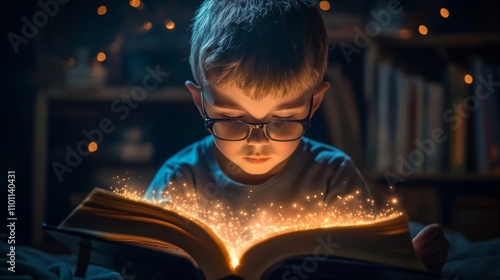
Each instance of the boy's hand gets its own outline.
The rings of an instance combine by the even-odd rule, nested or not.
[[[427,268],[428,270],[436,272],[440,272],[443,266],[447,259],[449,244],[444,235],[443,229],[437,224],[431,224],[422,229],[416,236],[413,240],[413,245],[415,249],[416,253],[419,258]]]

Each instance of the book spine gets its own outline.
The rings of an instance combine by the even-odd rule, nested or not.
[[[392,67],[388,62],[380,61],[377,68],[378,79],[377,94],[377,98],[376,102],[377,106],[377,145],[375,157],[376,157],[376,171],[383,173],[391,167],[392,155],[392,146],[390,135],[390,112],[392,111],[389,105],[390,100],[389,96],[391,77]]]
[[[377,58],[379,54],[379,50],[377,44],[370,44],[365,53],[364,74],[364,101],[366,105],[367,114],[366,135],[366,143],[365,141],[366,152],[365,165],[370,170],[375,170],[376,166],[377,154],[376,150],[378,137],[377,136],[377,108],[376,104],[377,96],[376,97],[377,91],[376,68]]]
[[[427,84],[428,98],[428,104],[426,113],[428,117],[427,134],[427,139],[431,139],[434,131],[437,129],[443,129],[443,122],[442,115],[444,108],[444,104],[445,98],[444,93],[444,89],[442,84],[437,82],[430,82]],[[425,168],[425,173],[433,173],[435,174],[443,171],[443,157],[444,143],[437,143],[433,142],[434,146],[434,149],[430,149]]]
[[[465,107],[465,99],[467,95],[467,88],[463,79],[466,73],[456,65],[452,64],[448,66],[448,73],[450,77],[449,81],[450,85],[449,89],[450,103],[449,110],[452,110],[446,119],[450,124],[449,137],[449,171],[453,173],[460,173],[466,170],[467,126],[467,121]]]
[[[474,158],[475,168],[477,172],[485,173],[489,171],[488,155],[487,151],[488,147],[488,140],[486,128],[487,116],[487,106],[488,108],[487,100],[478,100],[478,107],[476,111],[473,115],[474,131],[474,140],[473,138],[474,146]],[[473,87],[477,89],[480,85],[480,81],[479,77],[484,76],[485,72],[485,66],[481,58],[476,58],[473,63],[473,74],[474,80]]]
[[[491,142],[488,148],[489,167],[491,172],[496,174],[500,174],[500,95],[500,88],[497,86],[491,94],[488,101],[489,109],[491,115],[489,124],[486,129],[491,131],[492,135]],[[493,68],[494,71],[492,76],[493,78],[492,80],[496,82],[500,81],[500,65],[495,65]]]

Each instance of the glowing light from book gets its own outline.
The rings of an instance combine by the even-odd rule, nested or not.
[[[235,209],[217,199],[208,200],[201,194],[196,193],[184,183],[178,185],[169,182],[170,187],[160,194],[152,194],[155,199],[147,201],[143,197],[143,193],[127,187],[113,188],[114,192],[133,200],[141,200],[175,212],[180,213],[184,216],[208,226],[228,248],[232,267],[236,268],[241,258],[247,249],[259,242],[274,236],[298,230],[370,224],[393,218],[402,214],[400,211],[395,210],[392,201],[387,201],[387,208],[376,210],[374,199],[358,199],[362,192],[356,191],[352,194],[338,197],[328,205],[324,201],[324,193],[320,191],[303,195],[303,199],[286,205],[281,205],[272,202],[260,205],[254,204],[254,208]]]
[[[97,10],[97,14],[101,16],[107,13],[107,7],[103,5],[99,6]]]
[[[148,21],[143,24],[143,28],[146,30],[151,30],[153,25],[152,24],[150,21]]]
[[[130,0],[129,3],[129,5],[135,8],[139,8],[141,5],[141,1],[139,0]]]
[[[470,74],[466,74],[464,77],[464,80],[466,84],[472,84],[473,82],[473,78]]]
[[[319,4],[320,9],[324,11],[328,11],[330,8],[331,7],[329,2],[327,1],[321,1]]]
[[[88,148],[89,152],[93,152],[97,151],[98,147],[98,146],[96,142],[90,142],[88,146]]]
[[[397,203],[397,199],[395,198],[393,198],[392,201],[392,203],[396,204]]]
[[[418,28],[419,33],[422,35],[427,35],[428,33],[428,28],[424,25],[420,25]]]
[[[175,24],[172,20],[168,20],[165,25],[166,28],[170,30],[174,29],[175,28]]]
[[[96,59],[98,60],[96,61],[102,62],[106,60],[106,54],[103,52],[99,52],[97,55]]]
[[[449,10],[445,8],[441,8],[440,11],[440,15],[444,18],[448,18],[449,16]]]

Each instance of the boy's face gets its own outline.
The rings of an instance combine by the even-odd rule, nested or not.
[[[323,96],[329,85],[325,82],[314,91],[298,92],[282,97],[266,97],[260,100],[254,100],[248,97],[242,89],[231,87],[221,88],[213,85],[203,89],[204,106],[207,116],[211,118],[232,118],[253,123],[259,123],[282,119],[293,119],[297,120],[306,118],[311,108],[311,116],[320,104]],[[253,129],[247,139],[239,141],[225,141],[214,137],[216,146],[216,157],[222,170],[231,178],[244,183],[266,180],[280,170],[297,147],[300,140],[281,142],[271,140],[267,137],[262,129]],[[191,92],[195,103],[201,112],[201,89],[192,83],[187,81],[186,85]]]

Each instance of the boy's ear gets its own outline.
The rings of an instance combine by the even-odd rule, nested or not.
[[[198,86],[193,82],[189,80],[185,82],[185,86],[187,87],[191,94],[193,99],[194,104],[196,105],[200,113],[200,115],[202,115],[201,102],[201,88]]]
[[[311,112],[311,117],[312,117],[314,113],[319,107],[320,106],[324,96],[328,89],[330,85],[328,82],[325,82],[320,85],[317,88],[314,94],[313,99],[313,104]]]

